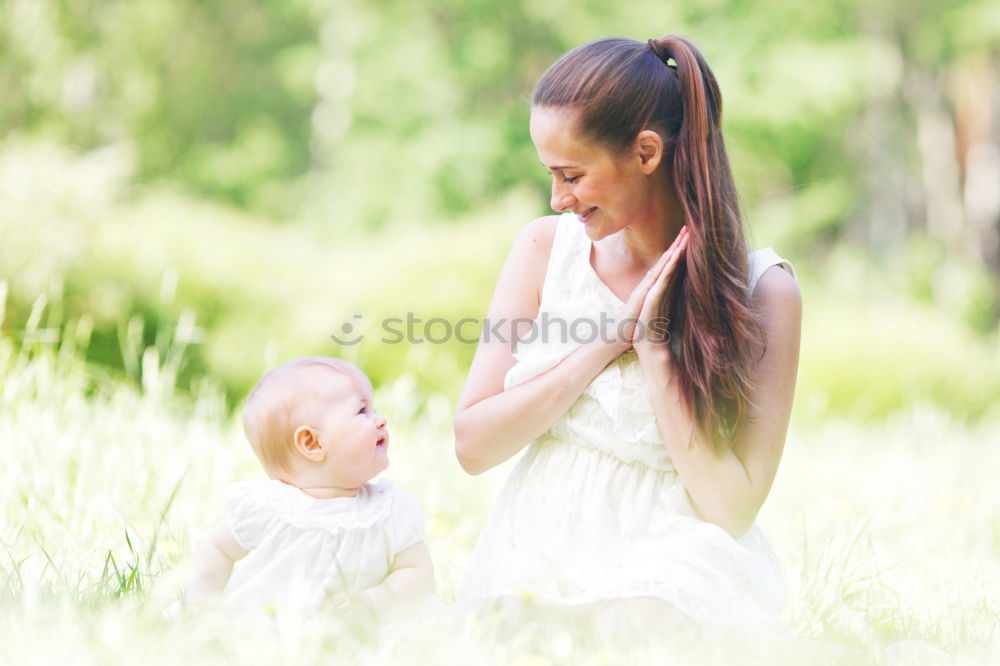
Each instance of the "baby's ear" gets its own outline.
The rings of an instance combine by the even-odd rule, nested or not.
[[[321,444],[313,429],[308,426],[300,426],[294,432],[293,437],[293,441],[296,451],[307,459],[314,462],[321,462],[325,457],[325,453]]]

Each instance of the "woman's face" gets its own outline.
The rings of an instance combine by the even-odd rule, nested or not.
[[[629,151],[622,155],[614,155],[603,146],[580,135],[576,130],[578,112],[568,108],[536,107],[531,111],[530,133],[540,159],[552,176],[551,206],[556,212],[573,211],[584,225],[590,240],[599,240],[628,226],[656,216],[652,179],[648,177],[648,169],[638,151]]]

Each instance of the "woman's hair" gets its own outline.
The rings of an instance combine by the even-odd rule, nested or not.
[[[766,347],[766,336],[758,314],[752,309],[748,285],[748,252],[738,198],[724,145],[721,124],[722,101],[718,84],[706,61],[691,42],[674,34],[646,42],[623,38],[606,38],[585,43],[564,55],[547,70],[532,95],[533,107],[571,108],[579,111],[579,133],[618,154],[631,147],[640,130],[655,130],[664,142],[664,158],[690,234],[685,260],[677,265],[658,314],[669,318],[672,335],[682,334],[677,365],[681,398],[689,413],[694,415],[699,434],[719,450],[729,446],[735,432],[748,420],[754,348],[758,343]]]

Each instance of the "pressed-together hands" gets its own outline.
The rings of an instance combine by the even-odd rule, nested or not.
[[[634,348],[640,356],[662,366],[660,357],[667,346],[650,339],[647,346],[640,338],[648,337],[650,321],[656,317],[659,303],[678,262],[683,258],[688,230],[683,226],[673,243],[636,287],[611,323],[614,329],[573,349],[551,368],[517,385],[505,388],[502,379],[516,362],[508,345],[495,340],[487,343],[481,340],[454,418],[456,454],[464,469],[471,474],[479,474],[509,459],[544,433],[569,410],[596,377],[629,348]],[[535,320],[541,311],[538,297],[544,285],[544,274],[531,268],[540,260],[537,250],[541,237],[554,238],[555,229],[535,224],[528,227],[519,238],[507,260],[490,307],[490,319]]]
[[[618,321],[627,323],[621,329],[624,339],[641,355],[666,341],[664,335],[666,322],[657,321],[660,302],[679,261],[684,257],[689,233],[687,225],[684,225],[671,245],[661,256],[656,263],[634,289],[628,300],[620,311]]]

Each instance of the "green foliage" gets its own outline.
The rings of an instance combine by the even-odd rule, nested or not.
[[[306,0],[257,2],[180,0],[75,2],[36,0],[6,3],[0,11],[0,77],[8,91],[0,110],[0,129],[52,140],[84,150],[125,141],[136,153],[135,182],[168,184],[282,219],[301,213],[339,228],[379,228],[394,221],[445,222],[488,208],[507,191],[526,185],[538,193],[540,210],[548,184],[527,135],[527,100],[538,77],[556,57],[585,40],[616,34],[644,38],[672,32],[690,36],[706,54],[724,90],[727,138],[748,211],[800,189],[819,188],[830,201],[819,206],[804,205],[774,227],[771,238],[803,248],[812,229],[844,222],[853,205],[866,209],[869,190],[879,185],[857,167],[871,141],[900,143],[913,114],[884,129],[865,122],[864,109],[878,103],[879,93],[900,87],[906,62],[926,68],[932,77],[945,64],[986,57],[1000,40],[1000,30],[984,0],[923,1],[905,8],[890,3],[828,2],[797,6],[742,0],[680,5],[644,0],[621,4],[471,0],[424,2],[340,0],[334,4]]]
[[[918,236],[905,252],[894,255],[878,266],[845,245],[839,246],[819,277],[806,265],[800,273],[804,311],[799,376],[795,406],[796,417],[807,421],[834,416],[874,422],[916,405],[932,404],[963,420],[976,420],[997,412],[1000,389],[1000,343],[996,332],[985,336],[960,315],[967,306],[950,291],[940,294],[943,274],[961,270],[957,264],[934,260],[924,265]]]
[[[834,415],[865,420],[878,420],[913,405],[932,404],[962,418],[975,420],[998,412],[1000,389],[1000,354],[978,339],[973,332],[928,310],[891,301],[876,302],[861,306],[828,302],[812,305],[803,333],[799,389],[796,398],[796,412],[800,418],[816,419]]]
[[[10,281],[7,330],[39,316],[37,335],[53,337],[66,320],[86,327],[88,360],[142,383],[144,363],[187,391],[204,375],[222,383],[233,406],[268,366],[297,354],[328,353],[355,359],[380,383],[412,371],[425,391],[457,395],[474,349],[471,344],[383,344],[379,334],[385,317],[482,318],[503,258],[518,228],[546,208],[548,181],[527,134],[527,97],[541,73],[560,54],[585,40],[615,33],[643,37],[673,32],[689,35],[708,57],[724,91],[727,142],[755,247],[775,246],[803,275],[806,316],[798,414],[881,417],[919,401],[930,401],[971,419],[985,414],[996,400],[994,341],[1000,306],[996,269],[955,248],[975,248],[975,238],[950,238],[921,219],[922,197],[955,196],[959,186],[911,195],[904,186],[920,178],[921,160],[948,151],[913,139],[931,116],[950,113],[941,100],[958,85],[932,84],[946,63],[970,77],[1000,36],[985,2],[829,3],[782,7],[746,0],[702,4],[531,2],[274,1],[260,2],[174,0],[81,2],[33,0],[0,4],[0,80],[7,84],[0,119],[6,138],[0,149],[0,278]],[[356,346],[338,347],[328,336],[357,317],[373,333]],[[840,277],[871,253],[877,270],[862,268],[848,306]],[[872,288],[893,306],[882,316],[866,296]],[[49,301],[33,315],[40,293]]]
[[[475,346],[453,338],[446,344],[383,344],[382,319],[389,317],[445,318],[453,323],[464,317],[483,318],[497,273],[517,229],[523,202],[513,199],[487,217],[452,228],[398,228],[382,237],[317,237],[309,228],[278,228],[229,209],[162,194],[121,202],[113,177],[100,175],[120,167],[99,164],[66,181],[66,190],[46,199],[37,183],[8,196],[9,208],[0,211],[0,226],[8,242],[0,248],[0,278],[10,281],[6,329],[15,329],[34,317],[55,341],[66,319],[88,322],[87,358],[107,368],[117,368],[137,383],[156,382],[141,371],[148,364],[157,368],[162,381],[190,390],[206,374],[226,387],[231,406],[237,403],[266,370],[282,360],[309,353],[345,356],[361,365],[378,384],[415,372],[424,393],[443,392],[456,397]],[[84,168],[65,155],[37,149],[25,148],[11,156],[10,167],[48,174]],[[340,348],[329,336],[358,315],[372,331],[361,344]],[[39,294],[47,300],[34,315],[30,314]],[[464,335],[476,338],[479,329],[469,325]],[[35,221],[30,227],[19,223],[29,214]],[[414,333],[425,338],[423,324]]]
[[[0,5],[0,78],[5,84],[5,100],[0,106],[0,129],[48,138],[84,150],[124,142],[133,147],[137,158],[135,178],[140,182],[170,182],[196,193],[276,215],[292,210],[289,185],[309,168],[309,115],[315,96],[310,82],[319,57],[315,23],[306,3],[174,0],[69,2],[33,0]]]
[[[993,275],[982,264],[957,260],[949,256],[943,247],[923,234],[917,233],[908,237],[905,245],[887,263],[887,272],[895,289],[919,302],[935,305],[955,320],[963,322],[972,330],[987,336],[994,330],[996,318],[1000,312],[1000,292],[996,288]]]

